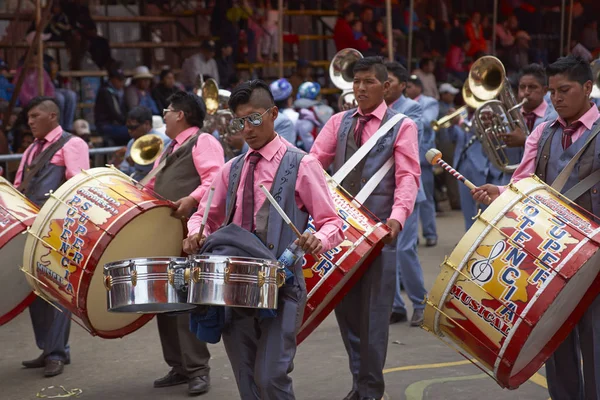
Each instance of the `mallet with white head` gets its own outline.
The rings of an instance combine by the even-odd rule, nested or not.
[[[449,173],[467,186],[471,190],[477,188],[474,184],[453,168],[442,159],[442,153],[437,149],[433,148],[428,150],[426,154],[426,159],[433,165],[439,164],[443,168]]]

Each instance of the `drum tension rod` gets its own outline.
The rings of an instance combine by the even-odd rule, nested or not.
[[[13,219],[17,220],[20,224],[26,228],[30,227],[27,225],[17,216],[11,211],[8,209],[2,206],[0,206],[0,209],[2,209],[6,211]],[[39,212],[39,209],[38,210]]]

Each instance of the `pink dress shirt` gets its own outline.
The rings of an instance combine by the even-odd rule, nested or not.
[[[71,178],[82,170],[90,169],[89,152],[89,148],[85,141],[76,136],[68,141],[62,148],[57,151],[49,162],[57,166],[66,167],[65,176],[67,180]],[[22,181],[23,177],[23,169],[26,162],[31,164],[31,152],[37,147],[38,139],[36,139],[25,151],[21,160],[14,182],[14,186],[18,187]],[[45,136],[46,143],[41,150],[43,151],[60,139],[63,131],[62,127],[58,126]]]
[[[317,231],[315,235],[322,242],[323,252],[328,251],[343,241],[342,221],[338,216],[326,182],[321,164],[313,157],[307,155],[302,160],[299,167],[295,191],[296,204],[300,209],[304,209],[312,216]],[[256,165],[254,175],[255,179],[254,196],[254,213],[256,217],[266,198],[259,185],[264,185],[269,191],[278,169],[289,143],[278,135],[258,151],[263,157]],[[230,171],[233,159],[222,167],[213,184],[215,190],[205,231],[205,236],[218,229],[224,222],[226,215],[226,202]],[[236,206],[232,222],[241,226],[242,220],[243,189],[249,163],[245,162],[241,172],[241,177],[236,198]],[[189,236],[198,233],[209,196],[205,196],[202,200],[197,211],[191,218],[188,223]],[[250,150],[245,157],[254,151]]]
[[[546,111],[548,107],[548,104],[547,104],[545,99],[543,99],[543,101],[532,111],[537,117],[542,118],[545,116]],[[522,108],[522,112],[525,113],[523,109]]]
[[[224,165],[224,153],[223,148],[219,141],[211,135],[206,133],[201,133],[194,148],[192,150],[193,161],[197,171],[201,179],[201,185],[190,194],[199,204],[204,195],[209,189],[219,170]],[[177,150],[189,138],[198,131],[198,127],[191,127],[178,134],[174,140],[175,142],[173,152]],[[155,178],[152,178],[146,186],[147,189],[154,190]],[[160,164],[160,158],[155,161],[154,168]]]
[[[538,144],[544,129],[547,124],[551,124],[560,123],[563,127],[567,126],[566,122],[560,117],[555,121],[551,121],[542,123],[536,128],[533,131],[527,139],[525,145],[523,158],[518,168],[514,173],[511,181],[516,182],[529,177],[535,173],[536,163],[536,158],[538,150]],[[593,103],[591,107],[579,120],[583,124],[572,136],[573,143],[579,139],[585,131],[591,129],[595,121],[600,117],[600,113],[597,107]],[[500,193],[503,193],[506,188],[505,186],[500,186]]]
[[[403,227],[406,220],[413,210],[419,186],[419,179],[421,172],[419,160],[418,139],[418,133],[416,123],[407,117],[402,123],[394,145],[395,177],[396,185],[394,196],[394,202],[390,218],[398,221]],[[310,154],[317,158],[323,166],[331,165],[335,157],[337,145],[339,127],[345,112],[340,112],[329,119],[317,137],[311,149]],[[363,133],[363,144],[376,133],[387,110],[386,102],[382,102],[371,114],[375,117],[366,123]],[[361,115],[364,115],[360,109],[356,111]]]

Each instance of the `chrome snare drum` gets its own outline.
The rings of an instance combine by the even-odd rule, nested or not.
[[[285,273],[282,265],[275,261],[255,258],[206,255],[189,256],[190,274],[191,278],[189,283],[188,298],[188,303],[208,305],[219,305],[237,307],[277,309],[278,289],[285,282]]]
[[[186,258],[176,257],[159,257],[155,258],[136,258],[117,261],[104,265],[104,282],[107,292],[108,310],[113,312],[134,313],[156,313],[191,310],[196,306],[186,302],[187,283],[189,279],[189,271]]]

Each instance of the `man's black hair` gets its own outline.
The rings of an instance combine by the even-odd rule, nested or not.
[[[569,80],[577,82],[582,85],[589,81],[594,81],[589,63],[578,57],[569,54],[568,56],[559,58],[558,60],[551,64],[546,69],[546,73],[549,78],[556,75],[565,75]]]
[[[532,76],[543,86],[548,86],[548,80],[546,72],[544,68],[539,64],[530,64],[524,67],[521,72],[519,76],[519,80],[524,76],[528,75]]]
[[[200,128],[203,126],[203,122],[206,114],[205,108],[202,103],[203,103],[202,99],[194,94],[182,91],[178,91],[169,97],[167,101],[175,111],[183,111],[186,121],[188,125]]]
[[[401,64],[397,62],[388,62],[384,65],[387,69],[388,73],[390,73],[396,77],[401,83],[406,83],[407,82],[409,78],[409,74],[406,68]]]
[[[29,111],[35,107],[39,107],[43,110],[47,112],[55,112],[57,115],[57,120],[60,120],[60,107],[58,103],[54,98],[46,96],[37,96],[30,101],[27,106],[28,110]]]
[[[419,61],[419,68],[421,69],[430,62],[434,61],[433,60],[432,58],[424,57]]]
[[[388,71],[382,57],[376,56],[372,56],[370,57],[365,57],[360,59],[354,64],[353,69],[353,73],[368,71],[373,71],[377,79],[382,83],[388,80]]]
[[[152,125],[152,114],[151,110],[146,107],[142,106],[137,106],[132,109],[128,112],[127,119],[136,121],[141,124],[148,122]]]
[[[235,113],[236,109],[241,105],[248,104],[252,100],[255,106],[267,109],[274,106],[275,102],[269,87],[263,80],[251,80],[242,83],[235,87],[230,97],[228,104],[230,109]]]
[[[160,72],[159,79],[161,82],[169,73],[173,73],[173,71],[169,68],[165,68]]]

